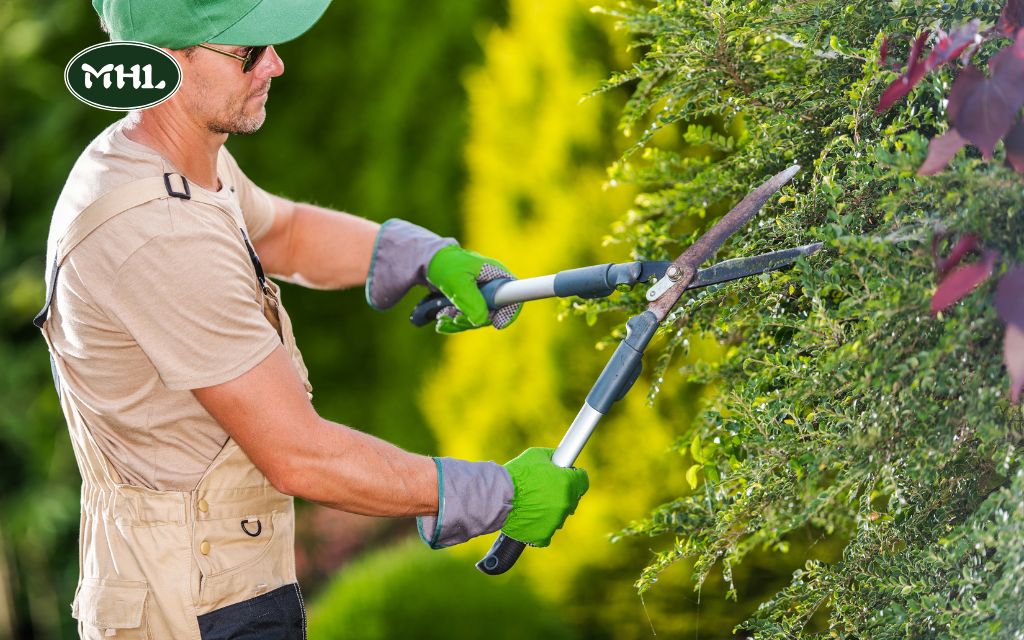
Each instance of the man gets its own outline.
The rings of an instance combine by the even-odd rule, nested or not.
[[[438,330],[450,332],[514,319],[514,310],[489,315],[476,282],[505,272],[502,267],[408,222],[393,220],[380,226],[365,219],[271,196],[249,181],[223,146],[230,133],[253,133],[262,125],[271,82],[285,68],[273,45],[299,36],[320,17],[329,0],[93,0],[112,39],[144,41],[167,49],[183,68],[183,85],[171,99],[146,111],[133,113],[101,133],[80,156],[56,205],[48,245],[47,303],[37,320],[50,349],[55,379],[83,479],[80,581],[73,606],[82,637],[223,638],[304,638],[304,611],[295,575],[292,495],[347,511],[380,516],[418,516],[421,537],[435,549],[500,529],[521,542],[545,546],[587,489],[586,473],[552,465],[549,450],[532,449],[505,465],[418,456],[318,416],[310,403],[312,389],[276,285],[263,271],[312,287],[331,289],[365,284],[369,303],[380,310],[391,306],[414,285],[434,284],[456,304],[439,319]]]

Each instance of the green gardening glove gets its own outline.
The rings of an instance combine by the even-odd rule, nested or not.
[[[489,310],[485,300],[479,289],[479,285],[498,278],[513,278],[508,269],[498,261],[461,248],[457,245],[449,245],[439,250],[431,259],[427,268],[427,280],[451,301],[454,306],[445,307],[438,313],[435,328],[438,333],[450,334],[491,324],[498,329],[504,329],[517,318],[521,307],[521,303],[505,306],[493,311]]]
[[[586,471],[582,469],[557,467],[551,460],[554,449],[546,448],[530,448],[504,465],[512,480],[514,487],[512,508],[501,530],[505,535],[523,543],[538,547],[548,546],[555,531],[562,527],[566,518],[573,513],[581,497],[590,488]]]

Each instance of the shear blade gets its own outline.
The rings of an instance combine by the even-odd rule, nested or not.
[[[724,261],[707,268],[699,270],[687,289],[694,289],[722,283],[788,267],[799,259],[813,254],[822,248],[822,243],[813,243],[801,246],[767,253],[756,256],[737,258]]]

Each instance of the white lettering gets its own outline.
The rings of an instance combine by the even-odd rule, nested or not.
[[[142,69],[144,78],[144,82],[142,83],[141,88],[148,89],[163,89],[166,85],[165,81],[161,80],[156,86],[153,85],[152,80],[152,65],[147,64]]]
[[[93,88],[93,78],[102,79],[104,89],[108,89],[112,86],[111,71],[116,75],[116,84],[118,89],[123,89],[130,78],[132,89],[162,89],[166,88],[166,82],[162,80],[154,85],[152,79],[152,65],[148,64],[142,67],[137,64],[131,66],[127,73],[123,65],[106,64],[98,71],[87,63],[82,63],[82,70],[85,74],[84,83],[86,88]]]
[[[117,76],[117,89],[124,89],[126,78],[132,78],[132,89],[139,89],[141,85],[139,76],[140,74],[140,65],[136,64],[131,66],[129,73],[125,73],[124,66],[119,64],[115,68]]]
[[[110,88],[111,84],[111,77],[108,75],[114,68],[112,64],[105,65],[98,71],[87,63],[82,63],[82,70],[85,74],[84,82],[86,88],[92,88],[92,77],[94,76],[98,78],[102,77],[104,88]]]

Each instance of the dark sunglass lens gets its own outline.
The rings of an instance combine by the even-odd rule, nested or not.
[[[245,61],[243,65],[243,72],[247,73],[253,69],[259,62],[268,47],[266,46],[254,46],[256,47],[251,47],[245,57]]]

